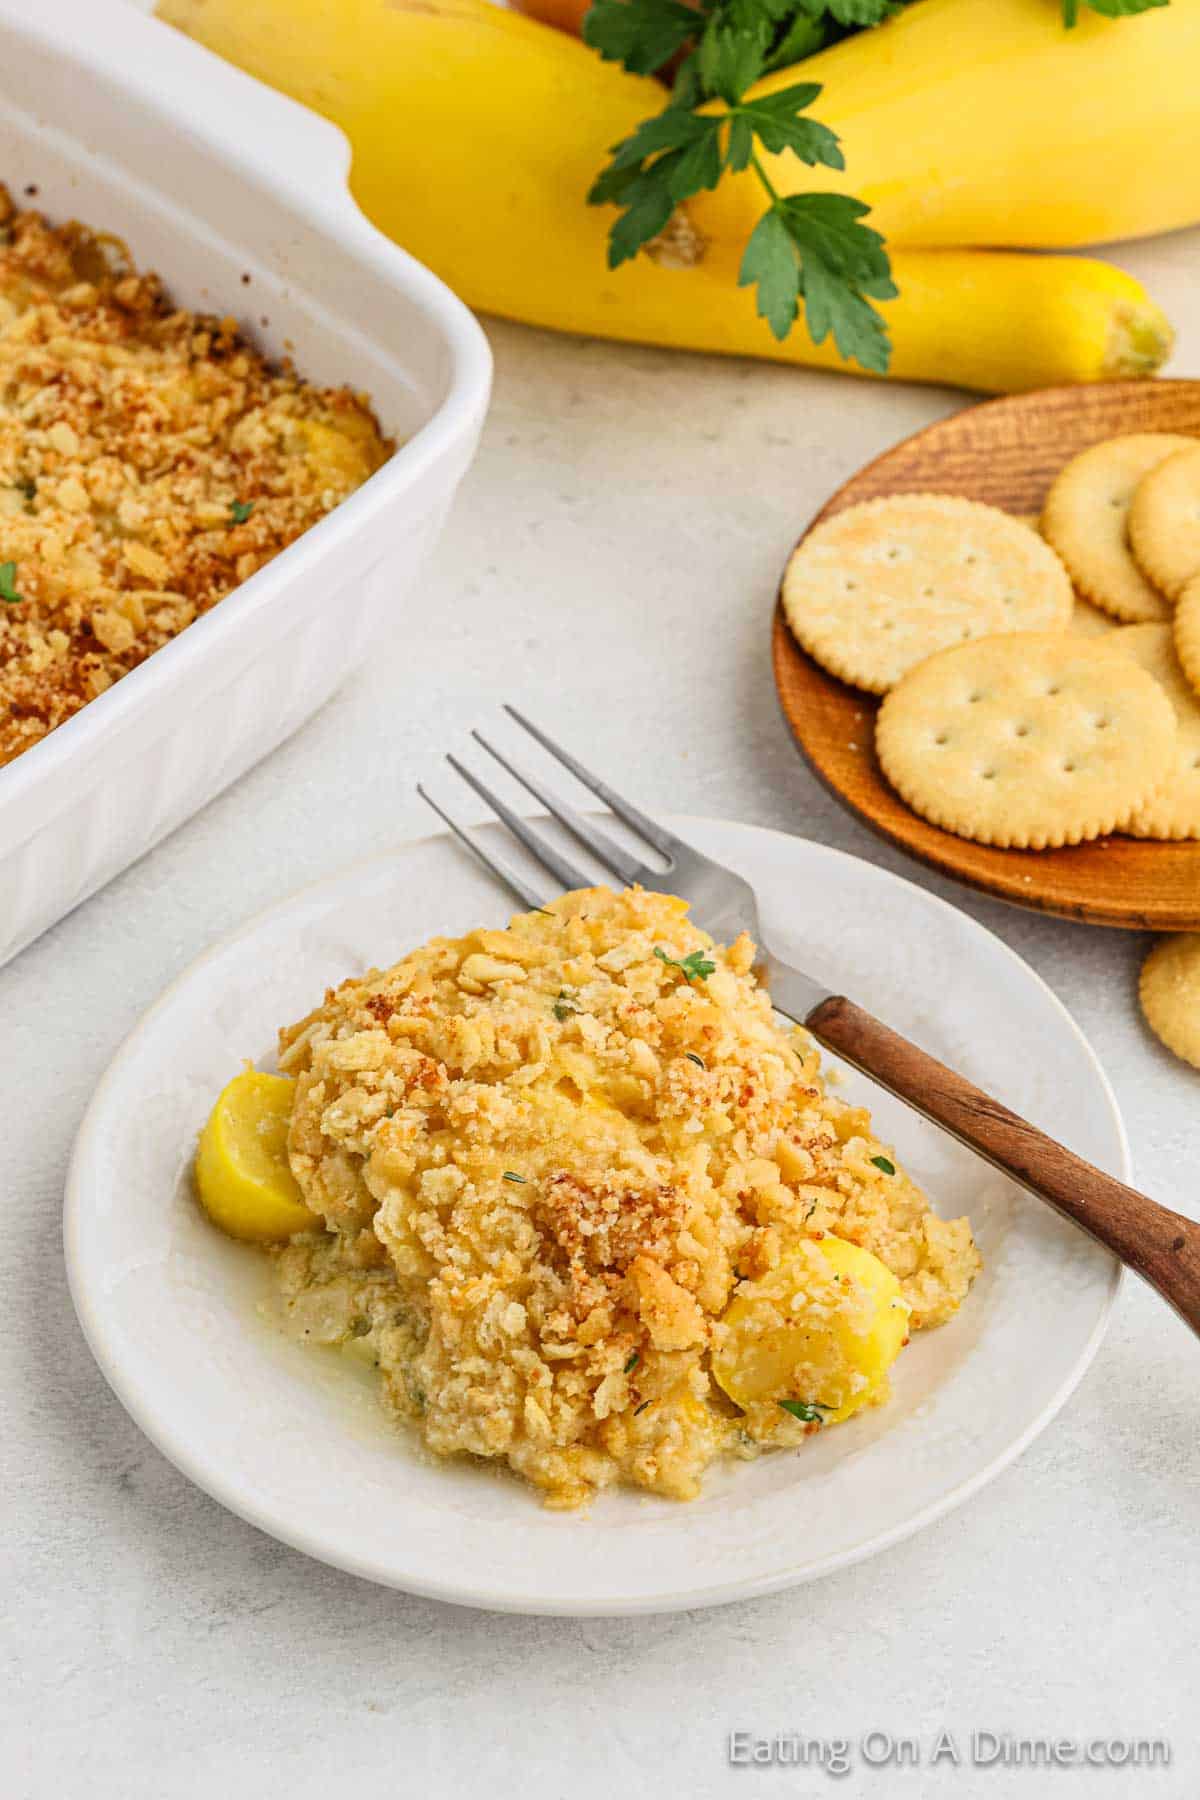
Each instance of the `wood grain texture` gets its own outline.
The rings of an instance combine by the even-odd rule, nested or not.
[[[825,785],[867,823],[929,866],[1010,902],[1072,919],[1104,925],[1164,931],[1200,929],[1200,842],[1154,843],[1114,836],[1071,848],[1040,852],[992,848],[955,836],[916,817],[886,783],[874,754],[874,721],[878,700],[831,677],[797,646],[777,606],[773,634],[774,673],[783,709],[801,750]],[[1107,437],[1140,430],[1200,434],[1200,381],[1132,381],[1046,390],[988,401],[941,420],[879,457],[838,490],[806,528],[855,503],[881,495],[911,491],[933,491],[965,496],[1021,513],[1038,513],[1051,481],[1071,455]]]
[[[1091,1234],[1159,1292],[1200,1335],[1200,1225],[1160,1205],[1086,1162],[844,997],[830,997],[811,1012],[803,1023],[819,1041],[922,1113]]]

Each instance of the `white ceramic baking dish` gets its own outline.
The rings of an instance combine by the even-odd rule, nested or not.
[[[368,225],[347,192],[348,144],[338,129],[220,61],[170,28],[114,0],[0,0],[0,181],[57,220],[72,216],[122,237],[140,265],[158,270],[181,305],[238,316],[270,353],[291,354],[306,377],[365,389],[401,448],[361,490],[173,642],[0,772],[0,964],[124,868],[287,736],[324,701],[380,634],[394,629],[477,443],[489,393],[490,356],[483,334],[467,310],[434,276]]]

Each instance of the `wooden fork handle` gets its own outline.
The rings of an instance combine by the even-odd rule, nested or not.
[[[807,1015],[803,1024],[818,1040],[1091,1234],[1166,1298],[1190,1327],[1200,1335],[1200,1226],[1095,1168],[847,999],[835,996],[825,999]]]

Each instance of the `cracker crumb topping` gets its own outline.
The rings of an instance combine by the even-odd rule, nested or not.
[[[418,1424],[433,1451],[500,1458],[543,1490],[549,1504],[572,1507],[617,1478],[678,1499],[694,1496],[703,1467],[723,1450],[801,1441],[806,1428],[775,1405],[742,1419],[711,1379],[711,1357],[731,1295],[828,1231],[874,1252],[900,1280],[913,1329],[937,1323],[955,1311],[979,1263],[967,1222],[935,1219],[923,1194],[883,1153],[866,1112],[825,1094],[815,1047],[804,1033],[781,1031],[754,973],[750,939],[720,949],[687,919],[683,901],[634,888],[620,893],[582,889],[497,931],[434,939],[390,968],[347,981],[280,1037],[280,1069],[297,1078],[289,1148],[292,1171],[326,1231],[298,1237],[276,1255],[288,1309],[318,1341],[341,1341],[365,1318],[388,1405]],[[821,1304],[855,1316],[864,1296],[826,1276]],[[712,972],[689,981],[679,970],[689,957]]]
[[[134,270],[118,241],[73,222],[55,227],[36,211],[20,211],[0,186],[0,567],[11,565],[10,598],[0,599],[0,764],[7,763],[70,717],[232,591],[366,480],[391,452],[363,394],[306,384],[289,365],[273,366],[244,339],[235,321],[175,309],[156,274]]]

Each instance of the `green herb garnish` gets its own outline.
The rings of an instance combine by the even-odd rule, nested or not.
[[[613,270],[642,251],[657,255],[659,236],[678,224],[684,202],[748,171],[761,190],[766,206],[744,247],[737,281],[756,288],[757,311],[777,339],[786,339],[803,307],[806,328],[817,345],[831,335],[841,357],[879,374],[889,368],[890,344],[885,321],[872,303],[897,296],[884,239],[864,222],[869,206],[847,193],[796,191],[795,164],[841,171],[846,165],[837,135],[809,114],[823,92],[819,83],[797,80],[769,93],[749,97],[762,78],[794,65],[854,32],[880,26],[913,0],[602,0],[593,0],[582,26],[583,40],[606,59],[642,76],[655,74],[676,59],[670,96],[663,110],[641,122],[628,137],[611,147],[610,160],[589,191],[589,202],[619,209],[609,233],[608,264]],[[1064,23],[1073,27],[1081,4],[1108,17],[1141,12],[1168,0],[1061,0]],[[695,233],[671,232],[661,248],[674,248]]]
[[[763,190],[767,208],[745,246],[738,284],[757,286],[757,310],[778,340],[787,337],[803,304],[810,334],[818,344],[831,332],[841,355],[879,373],[887,371],[890,349],[885,323],[870,302],[896,296],[882,237],[861,222],[869,207],[845,194],[783,193],[762,158],[788,153],[804,165],[844,168],[837,134],[805,114],[822,91],[818,83],[798,82],[751,101],[746,94],[761,77],[816,51],[845,25],[873,26],[898,9],[890,0],[703,0],[698,11],[675,0],[594,0],[582,26],[584,39],[604,57],[645,75],[684,49],[669,103],[612,149],[610,162],[590,190],[589,201],[622,209],[609,234],[609,266],[615,269],[665,231],[681,202],[718,184],[724,175],[750,170]]]
[[[634,1350],[626,1361],[623,1372],[627,1375],[631,1373],[638,1365],[640,1361],[640,1351]]]
[[[702,1070],[706,1070],[706,1066],[702,1058],[698,1055],[690,1051],[685,1053],[685,1057],[692,1062]]]
[[[678,969],[688,982],[705,979],[717,970],[715,962],[706,959],[703,952],[698,950],[691,953],[682,960],[673,958],[661,946],[655,946],[654,955],[665,964]],[[623,5],[627,0],[619,0]]]
[[[503,1174],[503,1179],[509,1182],[523,1185],[527,1185],[527,1178],[511,1171],[505,1171]]]
[[[12,561],[0,563],[0,600],[9,603],[20,603],[24,597],[15,590],[13,584],[15,580],[17,567],[16,563]]]
[[[882,1155],[878,1155],[870,1158],[871,1163],[889,1176],[894,1176],[896,1172],[895,1166],[890,1159]]]
[[[231,505],[231,523],[235,525],[241,525],[247,522],[255,509],[255,503],[235,500]]]
[[[1080,3],[1102,16],[1113,18],[1137,14],[1150,9],[1168,4],[1168,0],[1062,0],[1062,13],[1064,22],[1068,29],[1073,28],[1077,22]]]
[[[553,1012],[555,1017],[559,1022],[563,1022],[570,1016],[580,1010],[573,1001],[561,990],[553,1006]]]
[[[634,1416],[636,1416],[645,1410],[651,1403],[649,1399],[647,1399],[639,1404],[634,1410]]]
[[[832,1408],[817,1403],[789,1399],[776,1402],[780,1408],[802,1422],[808,1423],[812,1422],[821,1423],[821,1415]]]

